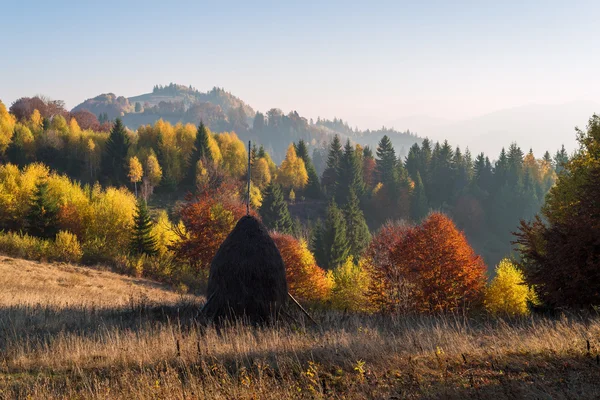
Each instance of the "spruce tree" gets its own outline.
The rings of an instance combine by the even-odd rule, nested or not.
[[[361,197],[364,195],[365,187],[362,171],[362,166],[360,161],[356,154],[354,147],[351,145],[350,140],[347,140],[344,148],[344,152],[340,162],[338,177],[338,183],[335,194],[335,197],[338,204],[345,204],[350,197],[350,192],[353,191],[356,196]]]
[[[357,262],[366,248],[369,244],[371,237],[369,230],[362,211],[359,206],[359,200],[352,187],[349,192],[349,196],[344,207],[344,214],[346,226],[346,233],[349,249],[349,255],[353,256],[355,261]]]
[[[428,203],[425,191],[420,174],[418,171],[415,181],[415,184],[411,198],[411,219],[415,222],[419,222],[427,215],[428,211]]]
[[[188,161],[188,170],[186,178],[186,184],[189,186],[194,186],[196,182],[196,174],[198,161],[203,160],[212,161],[212,156],[209,149],[209,133],[202,121],[201,121],[198,127],[193,148]]]
[[[325,240],[324,236],[325,232],[323,222],[319,219],[316,223],[312,232],[311,241],[311,249],[315,257],[316,262],[321,268],[325,269],[328,263],[327,254],[325,250]]]
[[[102,158],[102,175],[105,182],[110,183],[116,186],[125,185],[127,182],[127,156],[130,145],[130,141],[121,119],[117,118],[108,138]]]
[[[282,233],[289,234],[293,234],[293,222],[283,195],[281,187],[276,182],[271,182],[265,190],[262,204],[259,210],[263,222],[267,228]]]
[[[325,264],[323,267],[327,269],[332,269],[344,263],[349,254],[349,245],[346,233],[346,225],[343,213],[337,206],[335,202],[332,201],[327,210],[327,216],[325,222],[323,234],[323,252],[325,256]]]
[[[343,153],[340,138],[336,133],[330,145],[326,167],[326,168],[323,174],[322,184],[328,196],[333,196],[338,182],[340,164]]]
[[[385,134],[379,142],[376,152],[377,157],[376,162],[376,168],[378,179],[385,186],[391,189],[390,192],[393,192],[393,189],[396,183],[396,175],[395,177],[397,160],[393,146],[388,136]]]
[[[131,253],[135,255],[155,255],[157,252],[157,242],[152,233],[152,222],[146,202],[142,199],[139,199],[136,208],[136,213],[134,219],[134,224],[130,247]]]
[[[42,182],[37,184],[30,206],[30,209],[27,215],[28,228],[27,230],[30,235],[44,238],[53,239],[56,235],[58,231],[58,217],[59,207],[55,199],[50,196],[47,182]]]

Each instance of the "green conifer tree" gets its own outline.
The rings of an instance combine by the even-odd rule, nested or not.
[[[397,160],[393,146],[388,136],[384,135],[380,141],[376,150],[377,159],[376,160],[376,170],[379,181],[386,187],[390,188],[390,192],[394,192],[393,188],[396,183],[396,168]]]
[[[346,225],[343,213],[337,206],[335,202],[332,201],[327,210],[327,216],[325,222],[323,234],[323,252],[325,256],[325,264],[321,267],[328,269],[333,269],[343,263],[349,255],[349,243],[346,234]]]
[[[335,195],[338,204],[344,205],[350,197],[350,192],[354,190],[354,194],[360,198],[364,195],[365,187],[363,178],[361,162],[357,156],[354,148],[348,139],[347,141],[344,148],[344,152],[340,162],[338,177],[338,183]]]
[[[319,180],[317,172],[308,153],[308,148],[305,141],[301,139],[298,144],[294,144],[296,151],[297,156],[301,158],[304,162],[307,171],[308,177],[308,181],[306,186],[303,191],[303,195],[310,198],[316,199],[320,198],[322,194]]]
[[[108,138],[102,158],[102,176],[104,181],[116,186],[125,185],[127,182],[127,156],[130,145],[130,141],[121,119],[117,118]]]
[[[152,231],[153,222],[152,222],[146,202],[142,199],[139,199],[136,208],[136,213],[134,219],[134,224],[130,246],[131,253],[137,255],[155,255],[157,252],[157,242],[155,237],[153,236]]]
[[[328,262],[327,255],[325,248],[325,241],[324,234],[325,234],[323,222],[319,219],[316,223],[312,232],[311,241],[310,240],[311,250],[315,257],[317,264],[322,268],[326,268]]]
[[[39,182],[36,187],[27,216],[28,229],[27,230],[30,235],[44,238],[53,239],[56,235],[58,231],[58,216],[59,208],[56,200],[51,197],[49,191],[47,182]]]
[[[209,149],[209,133],[202,121],[201,121],[198,127],[193,148],[188,161],[188,168],[186,176],[186,184],[189,186],[195,186],[196,180],[197,165],[200,160],[212,161],[212,156]]]
[[[293,234],[293,222],[283,195],[282,189],[277,183],[271,182],[265,190],[262,204],[259,210],[263,222],[267,228],[282,233],[289,234]]]
[[[343,155],[341,142],[339,137],[336,133],[330,145],[326,167],[326,168],[323,174],[322,183],[324,190],[329,197],[335,195],[335,191],[338,181],[338,177],[341,159]]]
[[[344,214],[346,226],[346,233],[349,249],[349,255],[353,256],[355,261],[358,262],[364,251],[369,244],[371,237],[368,226],[365,220],[364,215],[359,205],[359,200],[352,188],[351,188],[344,209]]]

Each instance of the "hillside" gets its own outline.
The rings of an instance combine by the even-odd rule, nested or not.
[[[142,125],[153,124],[158,120],[162,119],[171,123],[190,123],[197,125],[202,120],[213,132],[234,131],[244,141],[251,140],[263,145],[271,154],[276,163],[282,161],[288,145],[301,139],[305,140],[313,148],[324,147],[334,134],[339,134],[343,141],[349,139],[353,142],[375,148],[382,136],[389,135],[400,156],[405,156],[413,143],[420,143],[422,139],[408,131],[400,132],[393,129],[385,129],[360,131],[350,129],[347,123],[341,120],[319,120],[315,123],[293,111],[286,114],[281,109],[273,108],[264,113],[257,112],[249,105],[239,98],[221,88],[215,88],[206,92],[201,92],[189,86],[170,84],[166,86],[155,86],[152,92],[127,98],[112,93],[104,94],[89,99],[73,108],[72,112],[87,110],[100,117],[111,120],[120,117],[126,126],[134,130]]]
[[[21,307],[26,306],[61,307],[94,307],[98,309],[119,308],[130,306],[134,302],[146,301],[150,303],[173,304],[181,300],[181,295],[161,284],[145,279],[129,277],[103,270],[57,263],[52,264],[36,262],[13,258],[0,255],[0,307]]]
[[[192,319],[199,309],[193,297],[184,298],[150,281],[124,277],[105,271],[64,265],[37,263],[0,256],[0,330],[4,333],[0,339],[0,392],[3,398],[58,399],[67,398],[155,398],[170,399],[193,398],[262,398],[279,400],[300,398],[469,398],[492,399],[527,398],[599,398],[600,388],[597,383],[600,324],[597,319],[554,319],[535,317],[527,319],[495,322],[437,317],[408,317],[383,321],[378,317],[314,312],[320,328],[299,324],[260,328],[239,326],[221,329],[202,328]]]

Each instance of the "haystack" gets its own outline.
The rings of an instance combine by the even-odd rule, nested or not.
[[[209,275],[207,294],[207,302],[203,310],[204,315],[210,319],[217,320],[224,318],[243,318],[253,322],[269,321],[278,314],[286,303],[288,296],[288,290],[284,263],[278,249],[265,228],[256,218],[249,216],[244,216],[237,224],[220,247],[211,263]]]

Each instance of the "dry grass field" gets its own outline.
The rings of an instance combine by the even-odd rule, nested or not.
[[[193,318],[203,299],[180,295],[150,281],[125,277],[104,271],[64,265],[51,265],[0,257],[0,398],[13,399],[222,399],[371,398],[394,399],[410,398],[539,399],[600,399],[600,320],[593,317],[532,318],[508,321],[446,317],[385,318],[322,312],[315,315],[321,326],[288,325],[258,328],[236,325],[218,330],[199,326]]]

